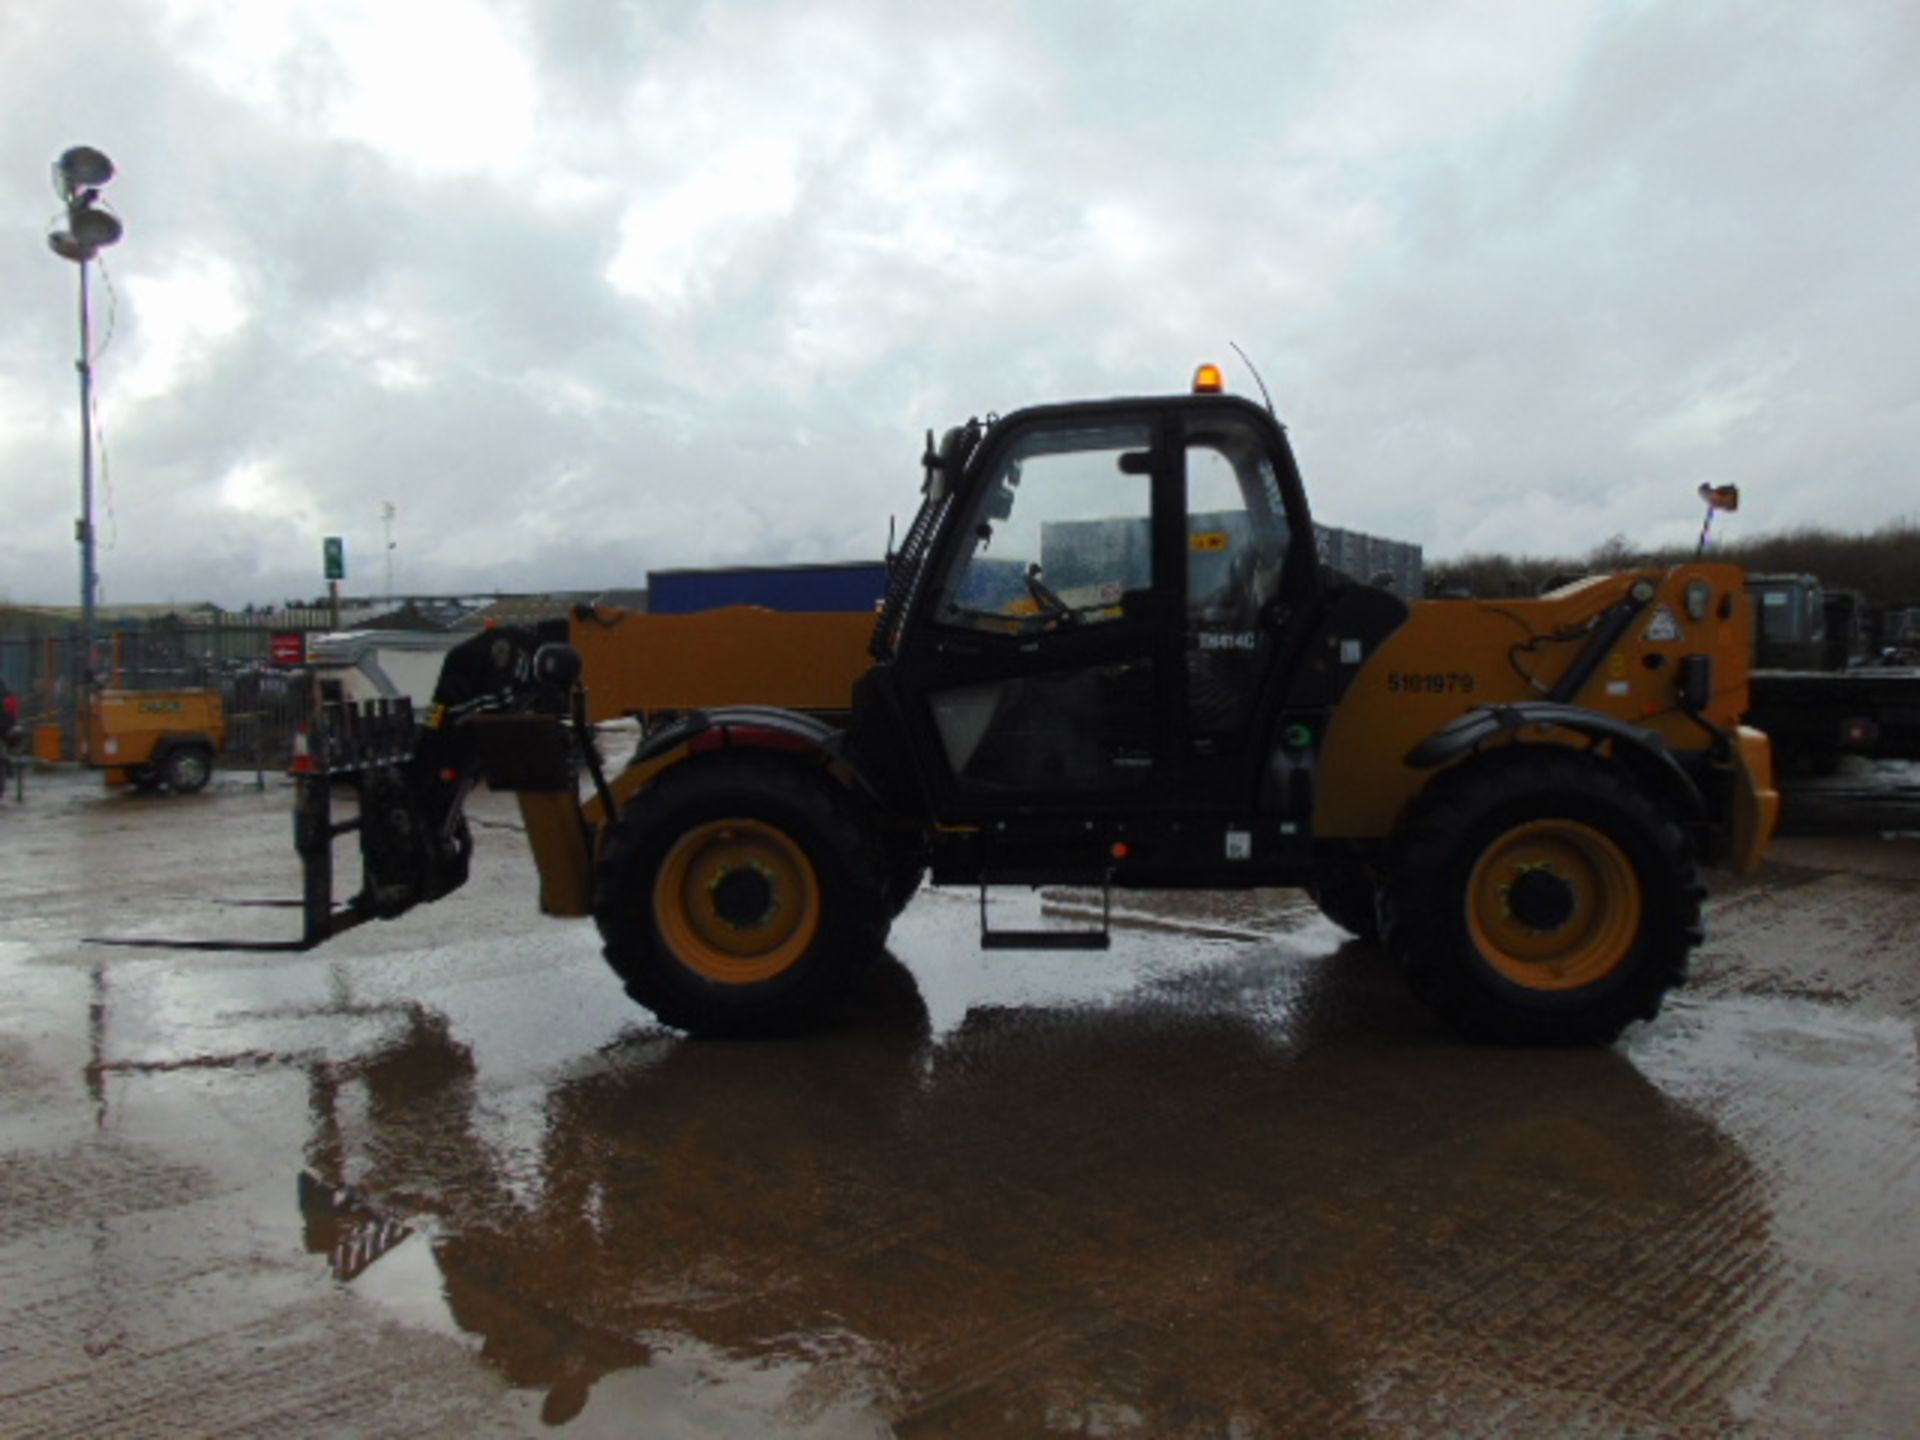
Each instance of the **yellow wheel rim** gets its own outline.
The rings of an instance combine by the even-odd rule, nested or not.
[[[1536,991],[1570,991],[1596,983],[1613,973],[1629,957],[1640,928],[1643,903],[1638,877],[1621,849],[1600,831],[1571,820],[1553,819],[1528,822],[1501,834],[1476,862],[1469,879],[1466,901],[1470,933],[1483,958],[1506,980]]]
[[[817,934],[821,916],[820,887],[814,870],[800,846],[776,826],[752,818],[709,821],[688,831],[672,846],[657,874],[653,891],[654,920],[665,943],[683,965],[708,980],[739,986],[773,979],[798,961]]]

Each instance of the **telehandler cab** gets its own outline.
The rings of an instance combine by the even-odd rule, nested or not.
[[[489,630],[451,652],[419,729],[404,706],[337,708],[314,733],[297,812],[309,947],[346,928],[443,897],[465,881],[471,844],[461,805],[475,782],[518,793],[549,914],[593,916],[627,991],[667,1024],[700,1034],[762,1034],[807,1028],[880,948],[925,874],[942,884],[1196,889],[1302,885],[1336,923],[1389,947],[1419,997],[1469,1035],[1518,1043],[1603,1043],[1658,1009],[1701,937],[1701,866],[1758,864],[1778,807],[1765,737],[1743,726],[1752,617],[1737,568],[1707,563],[1592,577],[1537,599],[1412,602],[1322,567],[1302,485],[1284,430],[1268,412],[1212,385],[1189,394],[1038,407],[929,436],[921,505],[894,556],[878,616],[779,615],[747,608],[661,617],[581,606],[561,633]],[[623,714],[643,717],[639,749],[615,774],[602,767],[592,726]],[[343,907],[331,903],[331,840],[352,829],[360,838],[364,885]],[[983,946],[1102,949],[1107,931],[988,930]],[[331,780],[357,777],[358,818],[333,821]]]

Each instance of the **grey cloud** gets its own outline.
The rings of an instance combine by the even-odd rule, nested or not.
[[[116,154],[129,239],[112,258],[124,287],[199,253],[231,261],[252,307],[248,322],[154,402],[117,390],[144,337],[131,305],[101,375],[121,542],[105,563],[113,594],[272,599],[316,590],[318,533],[348,534],[359,584],[375,584],[381,500],[399,503],[399,578],[409,588],[632,585],[648,566],[876,554],[888,515],[911,507],[920,429],[1041,399],[1167,389],[1237,339],[1263,364],[1325,519],[1421,541],[1441,555],[1480,544],[1576,550],[1617,531],[1654,541],[1693,526],[1692,485],[1733,478],[1750,487],[1743,527],[1816,519],[1863,526],[1913,509],[1916,261],[1916,25],[1900,6],[1611,5],[1562,51],[1501,52],[1498,7],[1477,22],[1484,52],[1461,73],[1470,120],[1444,106],[1450,61],[1400,53],[1408,75],[1368,69],[1408,34],[1446,35],[1427,6],[1182,9],[1118,18],[1110,6],[994,6],[932,15],[886,6],[608,6],[580,3],[514,6],[538,80],[541,157],[522,174],[434,177],[314,128],[350,78],[312,48],[277,73],[284,103],[267,113],[215,92],[141,5],[95,6],[88,31],[29,22],[11,43],[0,192],[18,242],[0,254],[0,283],[20,301],[0,345],[0,590],[59,601],[73,592],[72,274],[41,249],[48,159],[78,139]],[[793,202],[717,220],[677,297],[634,295],[609,283],[625,212],[710,173],[732,146],[791,146]],[[222,481],[251,463],[300,501],[243,514],[221,500]]]

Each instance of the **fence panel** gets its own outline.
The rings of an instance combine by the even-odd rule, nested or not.
[[[293,735],[311,713],[311,671],[273,664],[268,655],[272,635],[300,628],[284,619],[195,624],[170,617],[160,620],[115,622],[102,626],[98,646],[98,680],[103,687],[142,691],[209,689],[220,691],[229,729],[222,765],[282,769],[291,758]],[[80,637],[76,625],[0,634],[0,680],[20,701],[21,723],[30,729],[50,723],[61,726],[63,754],[78,754],[74,696]]]

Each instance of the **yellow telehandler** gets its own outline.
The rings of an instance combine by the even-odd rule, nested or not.
[[[1217,373],[1191,393],[1038,407],[928,436],[920,509],[890,561],[886,596],[876,615],[787,615],[749,609],[655,616],[585,606],[549,632],[491,630],[451,651],[429,709],[342,707],[313,734],[295,825],[306,881],[304,945],[449,894],[465,881],[471,844],[462,803],[476,782],[518,793],[549,913],[593,917],[626,990],[667,1024],[700,1034],[770,1034],[812,1025],[885,942],[891,920],[928,874],[941,884],[1193,889],[1302,885],[1337,923],[1388,946],[1418,996],[1469,1035],[1516,1043],[1604,1043],[1659,1008],[1701,937],[1702,867],[1754,867],[1778,811],[1765,737],[1744,726],[1752,620],[1739,569],[1705,562],[1591,577],[1535,599],[1411,601],[1324,568],[1286,432],[1268,410],[1218,391]],[[981,944],[995,948],[1104,948],[1108,929],[989,929],[983,902]],[[593,727],[622,714],[643,719],[639,747],[619,767],[602,761]],[[363,883],[343,905],[332,901],[332,841],[357,831]],[[333,787],[345,775],[358,784],[358,817],[334,821]]]

